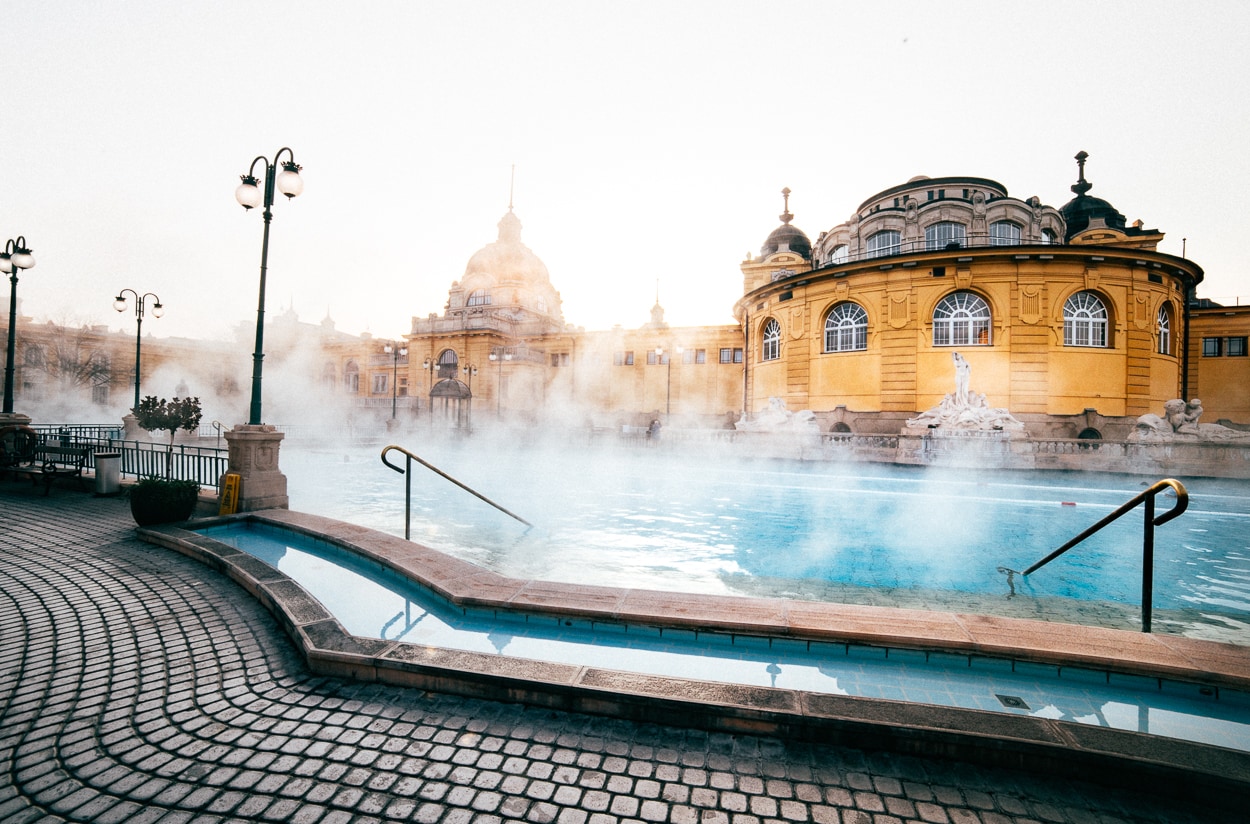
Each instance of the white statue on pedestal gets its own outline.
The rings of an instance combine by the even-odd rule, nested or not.
[[[985,395],[970,391],[970,364],[959,352],[951,352],[955,371],[955,391],[944,396],[940,404],[907,421],[907,428],[1002,431],[1024,431],[1024,425],[1005,408],[990,408]]]

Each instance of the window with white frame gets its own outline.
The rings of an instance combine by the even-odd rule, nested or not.
[[[1107,347],[1108,314],[1105,304],[1097,295],[1089,291],[1081,291],[1074,294],[1065,302],[1063,311],[1064,325],[1064,345],[1078,347]]]
[[[989,230],[989,242],[991,246],[1007,246],[1020,245],[1022,236],[1022,229],[1018,224],[1007,221],[999,221],[991,224]]]
[[[372,385],[372,394],[378,395],[385,394],[388,390],[389,375],[385,373],[374,373]]]
[[[933,345],[938,346],[990,345],[991,314],[989,306],[983,298],[971,292],[955,292],[944,297],[935,308],[933,315]]]
[[[359,368],[355,361],[348,361],[344,368],[344,389],[349,394],[355,394],[359,392]]]
[[[1171,355],[1172,346],[1171,342],[1170,317],[1169,308],[1166,304],[1160,307],[1157,317],[1158,345],[1158,353],[1165,355]]]
[[[946,249],[952,247],[962,247],[966,245],[966,227],[962,224],[951,222],[939,222],[928,226],[925,230],[926,250],[932,251]]]
[[[762,337],[761,360],[766,361],[777,360],[780,356],[781,327],[776,319],[770,318],[763,327]]]
[[[901,232],[894,230],[885,230],[876,233],[869,237],[866,246],[866,257],[871,258],[897,254],[901,251]]]
[[[868,318],[864,307],[852,302],[847,302],[836,305],[826,317],[824,352],[835,352],[865,350],[867,333]]]
[[[828,258],[828,263],[833,264],[840,264],[848,261],[849,257],[849,247],[845,244],[840,244],[831,251]]]
[[[1041,232],[1041,243],[1047,245],[1057,244],[1059,241],[1056,233],[1053,229],[1045,228]]]
[[[490,291],[480,289],[472,291],[469,295],[467,301],[467,306],[475,306],[490,305],[492,302]]]

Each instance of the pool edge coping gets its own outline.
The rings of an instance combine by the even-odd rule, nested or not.
[[[1124,783],[1144,786],[1159,776],[1181,772],[1209,788],[1250,789],[1250,753],[1147,734],[998,712],[645,675],[351,636],[321,604],[286,575],[240,551],[190,530],[243,519],[286,528],[341,545],[419,582],[459,606],[758,636],[986,656],[1248,690],[1250,686],[1250,649],[1218,642],[1013,618],[774,599],[665,592],[512,579],[401,538],[337,520],[288,510],[268,510],[199,520],[190,524],[137,529],[140,538],[200,560],[240,584],[276,617],[316,673],[659,723],[698,726],[718,731],[777,735],[925,755],[958,753],[964,759],[1088,777],[1090,768]]]

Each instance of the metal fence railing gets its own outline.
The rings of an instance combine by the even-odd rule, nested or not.
[[[202,487],[217,488],[221,477],[228,468],[228,449],[175,443],[171,449],[168,444],[146,441],[123,440],[121,426],[65,425],[32,425],[42,445],[86,448],[86,468],[94,472],[96,453],[118,453],[121,458],[120,470],[122,477],[140,478],[169,476],[176,479],[197,481]]]

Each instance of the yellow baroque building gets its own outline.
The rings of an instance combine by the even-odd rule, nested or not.
[[[1123,437],[1137,416],[1162,410],[1164,401],[1186,395],[1185,308],[1204,272],[1194,262],[1156,251],[1163,233],[1130,224],[1109,202],[1089,196],[1082,152],[1075,197],[1059,209],[1010,196],[1002,184],[980,177],[918,177],[867,198],[847,221],[821,233],[814,243],[793,225],[788,206],[759,254],[742,262],[743,295],[734,308],[744,330],[748,355],[744,409],[749,416],[777,397],[791,410],[812,410],[825,427],[862,433],[893,433],[917,414],[938,404],[954,388],[953,352],[970,364],[971,387],[992,407],[1009,409],[1035,437]]]

